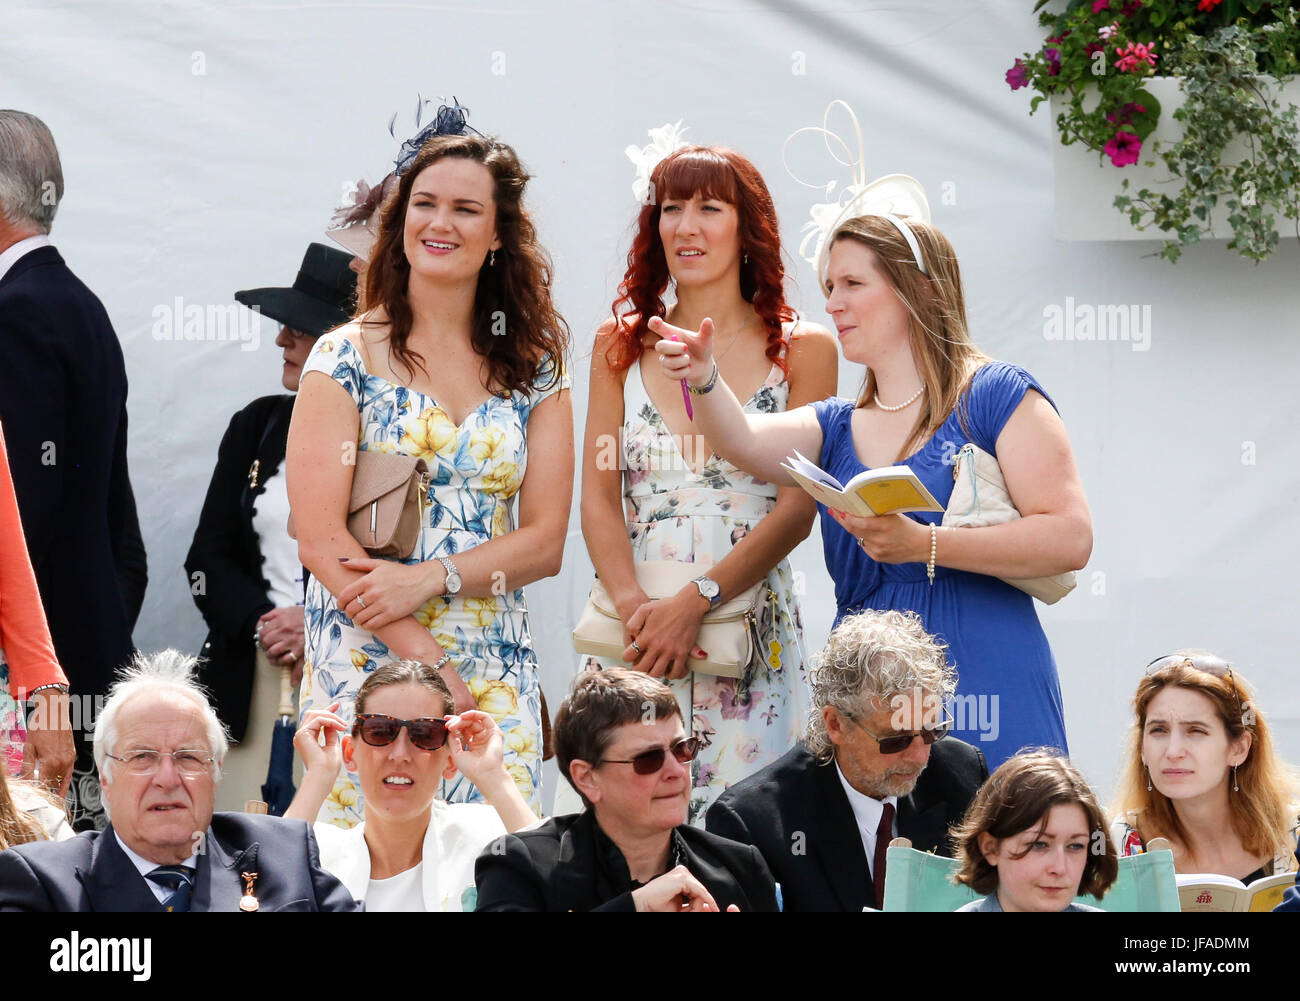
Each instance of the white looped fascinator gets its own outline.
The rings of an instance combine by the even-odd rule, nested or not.
[[[660,162],[672,153],[688,144],[680,137],[685,130],[680,119],[677,123],[668,123],[658,128],[648,130],[651,141],[646,147],[626,146],[625,153],[637,168],[637,175],[633,185],[633,196],[642,204],[652,203],[651,194],[651,175]]]
[[[923,188],[915,178],[904,174],[892,174],[867,182],[864,147],[860,125],[851,107],[843,100],[834,100],[825,110],[822,127],[810,126],[799,129],[788,137],[782,149],[783,161],[790,176],[805,186],[824,189],[829,201],[811,206],[811,221],[804,224],[799,254],[813,266],[823,289],[826,288],[829,250],[834,234],[847,220],[872,214],[887,219],[896,227],[911,249],[917,269],[928,275],[917,238],[903,217],[930,223],[930,207]],[[836,163],[849,168],[851,182],[834,198],[835,181],[822,185],[806,183],[789,168],[785,152],[792,139],[805,132],[822,133],[829,154]],[[856,158],[845,140],[827,127],[831,113],[837,104],[850,116],[857,140]],[[836,148],[842,150],[848,159],[841,159]]]

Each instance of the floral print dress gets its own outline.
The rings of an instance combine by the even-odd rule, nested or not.
[[[801,613],[794,595],[790,565],[785,559],[770,570],[756,610],[761,641],[743,680],[694,673],[670,683],[693,735],[704,743],[693,766],[689,822],[702,825],[706,808],[730,785],[768,765],[788,751],[800,737],[809,705]],[[778,486],[755,479],[712,453],[698,474],[692,469],[649,398],[637,362],[629,370],[624,388],[625,418],[621,429],[625,515],[635,561],[665,560],[700,563],[702,575],[757,525],[776,503]],[[790,386],[779,366],[773,365],[765,382],[744,405],[748,413],[774,413],[786,410]],[[580,666],[620,666],[616,662],[586,657]]]
[[[327,374],[351,394],[361,414],[359,448],[421,457],[432,475],[420,538],[407,565],[464,552],[515,528],[514,499],[524,479],[527,464],[526,427],[530,412],[548,395],[571,384],[566,372],[555,385],[525,393],[511,392],[489,398],[458,427],[432,398],[367,372],[362,357],[353,344],[337,332],[319,338],[303,369]],[[532,808],[541,811],[541,737],[540,690],[523,589],[507,591],[503,582],[501,593],[486,597],[436,596],[414,614],[447,652],[482,710],[492,715],[505,736],[505,767]],[[301,712],[341,702],[339,714],[351,722],[355,695],[366,674],[396,658],[378,637],[354,625],[327,589],[311,576],[306,591],[304,676],[300,696]],[[343,769],[317,819],[348,828],[363,819],[363,800],[357,774]],[[451,802],[483,802],[482,794],[462,775],[443,782],[438,798]],[[554,360],[545,361],[535,385],[544,387],[552,378]]]

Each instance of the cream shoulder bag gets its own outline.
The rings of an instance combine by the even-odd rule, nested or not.
[[[690,658],[689,667],[694,672],[743,679],[754,652],[758,602],[768,585],[764,578],[743,593],[710,610],[703,618],[696,642],[708,655],[706,659]],[[597,577],[592,586],[589,599],[572,634],[576,652],[621,662],[624,650],[623,625],[602,582]],[[644,561],[635,564],[637,583],[650,599],[671,597],[696,578],[709,572],[709,565],[671,561]]]
[[[996,457],[968,442],[956,453],[954,468],[954,487],[941,523],[945,527],[980,527],[1002,524],[1018,519],[1021,515],[1012,502]],[[1076,575],[1072,570],[1052,576],[1029,579],[1000,578],[1012,586],[1048,604],[1054,604],[1076,587]]]

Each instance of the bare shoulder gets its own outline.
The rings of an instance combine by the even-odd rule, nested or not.
[[[791,325],[788,335],[791,351],[797,348],[804,351],[821,352],[828,350],[838,353],[838,339],[829,329],[822,325],[805,321],[801,321]]]

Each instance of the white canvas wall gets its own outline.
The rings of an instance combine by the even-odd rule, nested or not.
[[[1014,57],[1042,42],[1027,2],[677,2],[139,3],[85,1],[6,5],[0,37],[0,104],[42,116],[59,142],[68,188],[52,236],[71,266],[104,300],[123,344],[130,380],[130,458],[152,575],[136,643],[198,650],[204,631],[181,566],[228,416],[255,396],[278,391],[279,354],[268,322],[256,352],[228,342],[162,342],[151,337],[155,306],[229,303],[235,289],[289,282],[349,180],[380,178],[396,150],[385,126],[396,110],[400,139],[410,133],[416,96],[458,95],[477,127],[513,143],[535,175],[529,197],[556,268],[557,299],[575,331],[575,418],[582,429],[591,334],[612,301],[636,208],[624,146],[645,143],[647,128],[684,118],[692,141],[729,144],[754,159],[771,186],[792,254],[814,193],[790,179],[781,165],[781,141],[838,97],[854,105],[866,129],[869,174],[903,171],[920,178],[963,263],[972,333],[988,353],[1028,367],[1053,394],[1070,432],[1093,514],[1096,546],[1078,592],[1041,615],[1059,661],[1073,756],[1103,793],[1111,791],[1134,682],[1148,659],[1184,644],[1222,652],[1254,680],[1286,756],[1300,762],[1300,685],[1294,668],[1293,569],[1300,560],[1294,430],[1300,411],[1292,385],[1300,354],[1300,248],[1291,237],[1272,260],[1254,268],[1211,244],[1192,249],[1175,268],[1150,256],[1154,243],[1057,243],[1052,236],[1051,127],[1045,113],[1029,118],[1027,91],[1009,92],[1002,76]],[[528,589],[544,684],[555,706],[575,663],[567,632],[592,577],[574,506],[563,575]],[[1150,306],[1150,343],[1047,341],[1044,308],[1074,303]],[[835,608],[815,532],[792,559],[805,576],[809,644],[823,642]],[[827,322],[810,269],[797,263],[797,304],[810,319]],[[862,372],[844,365],[840,392],[853,394]]]

